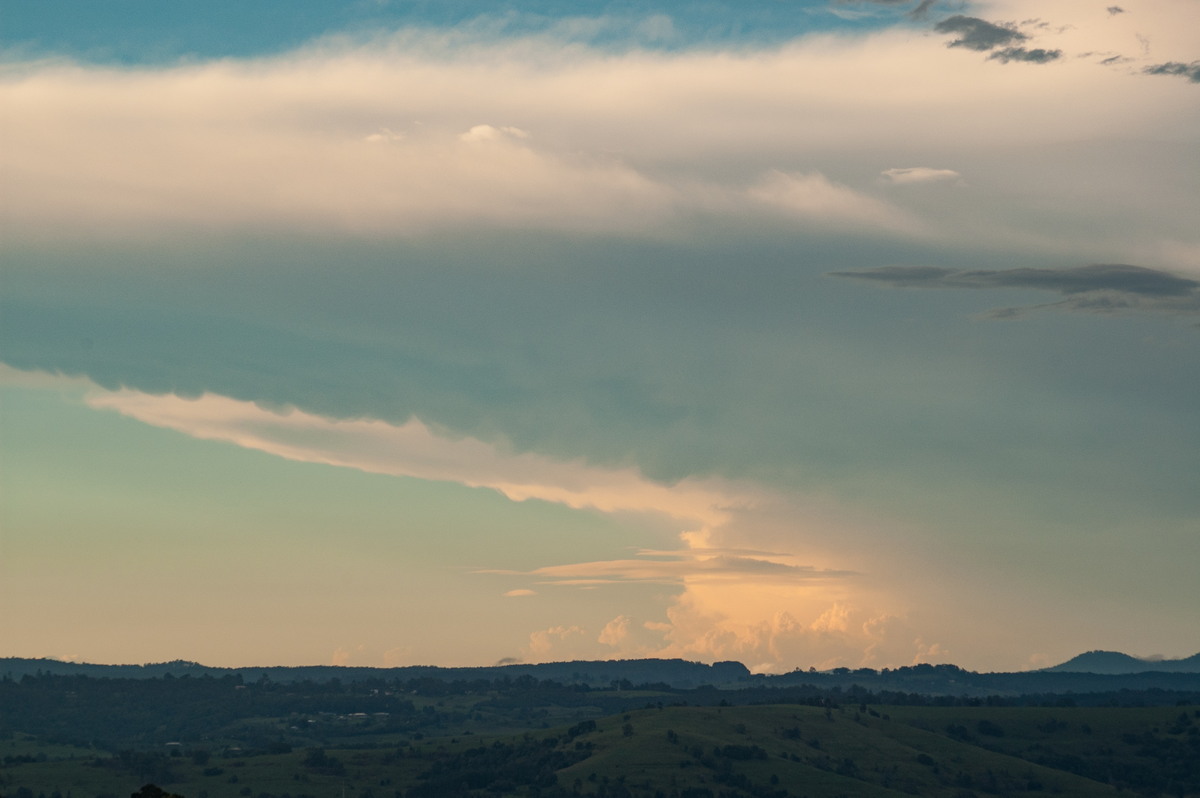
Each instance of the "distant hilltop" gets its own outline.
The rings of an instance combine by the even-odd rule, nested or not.
[[[1106,674],[1104,675],[1123,675],[1153,672],[1200,673],[1200,653],[1181,659],[1142,659],[1118,652],[1094,650],[1079,655],[1061,664],[1043,670],[1049,672]]]

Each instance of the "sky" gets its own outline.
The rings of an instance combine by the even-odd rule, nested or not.
[[[643,657],[741,661],[756,672],[952,663],[979,671],[1031,670],[1096,648],[1172,658],[1200,651],[1200,126],[1200,5],[1195,1],[702,0],[639,2],[312,0],[182,3],[1,0],[0,38],[0,655],[108,663],[190,660],[210,665],[458,665]]]

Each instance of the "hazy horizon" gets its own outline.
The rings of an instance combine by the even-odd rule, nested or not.
[[[0,656],[130,664],[185,660],[216,667],[317,664],[487,666],[497,663],[657,657],[740,662],[756,672],[952,663],[973,671],[1046,668],[1093,649],[1172,659],[1194,655],[1200,635],[1194,583],[1200,548],[1200,42],[1193,3],[841,0],[786,3],[353,0],[169,5],[143,0],[106,4],[0,2],[0,171]]]

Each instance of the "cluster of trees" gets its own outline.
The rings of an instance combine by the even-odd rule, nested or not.
[[[510,793],[520,785],[542,791],[558,785],[558,771],[587,758],[587,750],[561,750],[559,737],[552,736],[539,740],[528,737],[514,743],[496,742],[490,745],[471,748],[457,754],[438,757],[421,776],[421,783],[407,791],[407,798],[438,798],[442,796],[466,794],[467,790],[484,790],[496,794]]]
[[[256,739],[246,730],[233,731],[244,718],[304,716],[343,717],[360,713],[372,719],[371,732],[415,731],[438,722],[430,713],[418,711],[409,695],[367,686],[349,686],[334,682],[281,685],[266,681],[244,684],[239,676],[144,679],[97,679],[84,676],[26,676],[19,680],[0,679],[0,732],[27,732],[49,741],[115,751],[130,747],[161,746],[170,741],[198,741],[221,736],[242,736],[247,748],[269,750],[280,742],[274,738]],[[338,736],[349,736],[362,731],[362,726],[342,724],[337,730]]]
[[[1135,757],[1085,757],[1077,754],[1060,752],[1052,748],[1029,758],[1036,763],[1068,771],[1102,782],[1117,785],[1147,794],[1162,794],[1174,796],[1200,795],[1200,709],[1190,712],[1181,711],[1171,726],[1122,735],[1122,742],[1133,750]]]

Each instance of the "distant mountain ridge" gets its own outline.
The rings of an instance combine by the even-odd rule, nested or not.
[[[1061,678],[1076,675],[1083,677],[1200,675],[1200,653],[1181,659],[1140,659],[1117,651],[1088,651],[1058,665],[1034,671],[1007,673],[975,673],[950,665],[918,665],[884,670],[837,668],[823,672],[799,670],[779,675],[754,675],[740,662],[728,661],[709,664],[678,659],[647,659],[498,664],[494,666],[468,667],[411,666],[387,668],[332,666],[273,666],[222,668],[181,660],[160,663],[115,665],[81,663],[47,659],[0,658],[0,678],[18,679],[39,674],[76,675],[104,678],[222,677],[235,676],[251,681],[263,678],[282,682],[342,680],[355,681],[383,678],[408,680],[429,678],[450,681],[532,678],[605,687],[614,682],[638,684],[659,683],[681,688],[708,686],[731,688],[748,685],[821,684],[861,684],[879,688],[954,693],[971,685],[988,690],[1011,690],[1010,682],[1019,682],[1028,689],[1053,691]]]
[[[750,671],[740,662],[727,661],[710,664],[674,659],[646,659],[560,662],[529,664],[521,663],[476,667],[411,666],[387,668],[343,666],[280,666],[220,668],[182,660],[140,665],[109,665],[71,662],[48,659],[0,658],[0,678],[19,679],[26,675],[49,674],[111,678],[142,679],[170,677],[236,676],[249,681],[265,678],[276,682],[327,681],[334,678],[343,681],[362,681],[381,678],[406,680],[421,679],[460,681],[531,678],[606,687],[613,683],[628,684],[662,683],[678,689],[702,686],[732,686],[752,678]]]
[[[1110,675],[1126,675],[1151,672],[1200,673],[1200,653],[1181,659],[1142,659],[1119,652],[1094,650],[1079,655],[1061,664],[1043,669],[1047,672],[1076,673],[1086,673]]]
[[[838,668],[826,671],[800,670],[778,675],[753,674],[741,663],[732,661],[709,664],[678,659],[652,659],[500,664],[480,667],[413,666],[385,668],[334,666],[280,666],[219,668],[181,660],[141,665],[103,665],[44,659],[0,658],[0,680],[20,680],[27,676],[77,676],[108,679],[231,678],[248,684],[266,680],[273,683],[327,682],[355,683],[391,680],[410,682],[546,681],[592,688],[625,690],[641,685],[663,685],[670,689],[734,690],[810,686],[816,689],[856,689],[934,696],[992,696],[1098,694],[1124,690],[1187,691],[1200,703],[1200,653],[1184,659],[1145,660],[1117,652],[1091,651],[1055,666],[1039,670],[1005,673],[977,673],[947,664],[921,664],[882,670]]]

